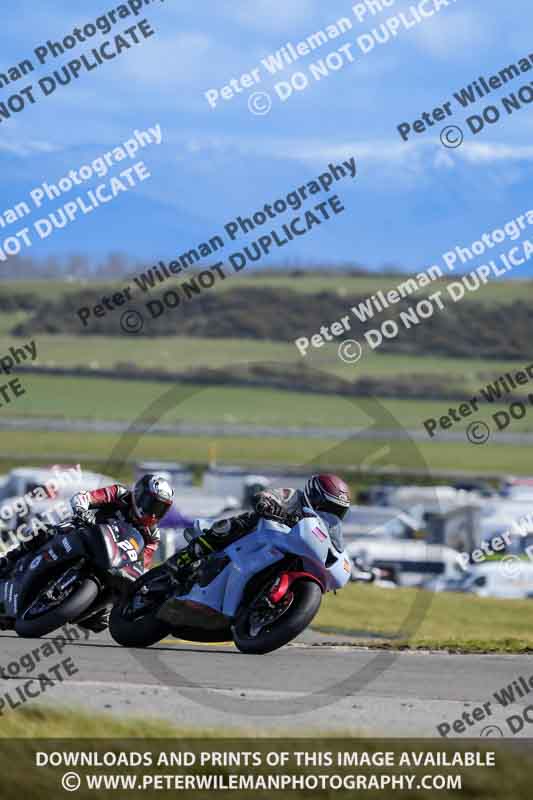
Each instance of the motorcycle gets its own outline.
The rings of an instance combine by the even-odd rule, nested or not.
[[[145,570],[140,559],[144,546],[142,534],[126,521],[111,519],[105,523],[89,527],[73,520],[54,527],[55,535],[35,552],[23,556],[16,561],[10,574],[0,586],[0,595],[4,608],[0,621],[0,629],[14,629],[20,637],[35,638],[51,633],[68,622],[81,624],[113,603]]]
[[[307,628],[318,611],[325,592],[338,590],[349,581],[352,566],[343,546],[340,520],[332,514],[307,509],[305,517],[292,527],[271,519],[261,519],[253,531],[225,548],[204,558],[186,581],[177,578],[173,563],[175,556],[138,579],[125,603],[115,605],[110,613],[109,629],[114,641],[126,647],[146,647],[156,643],[170,634],[178,638],[198,642],[233,641],[241,653],[266,654],[287,644]],[[192,539],[201,535],[206,524],[204,520],[195,520]]]

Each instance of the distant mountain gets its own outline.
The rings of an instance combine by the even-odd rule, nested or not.
[[[356,180],[344,179],[333,185],[330,195],[337,192],[347,210],[262,259],[260,265],[287,263],[360,263],[374,270],[387,263],[412,272],[440,262],[443,253],[458,246],[468,247],[483,235],[527,211],[531,204],[529,184],[525,179],[505,180],[505,162],[495,167],[450,155],[451,162],[442,163],[431,148],[422,150],[415,162],[406,150],[405,162],[390,165],[390,175],[378,159],[357,158],[357,143],[352,150],[359,166]],[[178,255],[222,232],[225,223],[238,216],[249,216],[327,170],[329,158],[301,163],[289,157],[218,151],[212,146],[199,147],[197,151],[184,153],[169,144],[146,148],[140,155],[153,177],[88,214],[42,241],[35,236],[33,248],[21,253],[37,258],[78,252],[97,259],[110,252],[122,252],[149,262]],[[22,156],[1,152],[0,161],[3,179],[0,185],[0,207],[4,210],[27,198],[30,190],[43,181],[51,183],[105,151],[105,145],[46,154],[46,175],[42,171],[42,154]],[[75,197],[109,180],[109,176],[91,181],[34,211],[30,217],[0,230],[0,241]],[[221,254],[221,261],[244,245],[280,226],[324,199],[323,192],[310,199],[301,211],[289,211],[226,247]],[[533,261],[507,277],[519,278],[533,275]],[[530,170],[529,164],[514,163],[515,175]],[[128,160],[115,167],[111,175],[134,163]],[[471,267],[484,262],[481,257]]]

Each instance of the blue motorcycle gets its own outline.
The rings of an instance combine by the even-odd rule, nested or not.
[[[340,589],[349,581],[352,567],[343,545],[340,520],[332,514],[307,509],[305,517],[292,527],[271,519],[261,519],[253,531],[219,552],[210,554],[195,567],[186,581],[176,579],[172,556],[168,561],[145,574],[134,583],[127,600],[111,609],[109,629],[116,642],[127,647],[147,647],[170,635],[182,639],[199,642],[232,641],[242,653],[265,654],[286,645],[305,630],[318,612],[324,592]],[[193,536],[199,536],[208,525],[204,520],[195,520]]]

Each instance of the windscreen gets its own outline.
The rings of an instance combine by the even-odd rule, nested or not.
[[[341,554],[344,549],[344,545],[341,521],[339,517],[329,512],[321,511],[319,513],[320,518],[326,526],[332,543],[335,549]]]

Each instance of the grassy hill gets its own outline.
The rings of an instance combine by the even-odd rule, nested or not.
[[[363,358],[355,365],[347,365],[338,358],[336,341],[311,351],[303,360],[292,342],[249,339],[164,336],[150,339],[127,336],[88,336],[36,334],[38,365],[116,370],[118,365],[126,363],[175,371],[206,367],[219,369],[240,364],[304,364],[317,370],[317,382],[323,372],[350,382],[364,378],[401,378],[416,385],[422,379],[460,386],[466,394],[475,392],[488,381],[512,368],[520,368],[526,362],[477,358],[452,358],[443,356],[394,354],[364,350]],[[288,426],[340,427],[357,429],[369,423],[353,402],[338,397],[313,395],[269,388],[188,386],[183,389],[184,401],[165,415],[162,421],[237,423]],[[28,394],[0,410],[0,419],[15,415],[122,420],[132,420],[170,387],[157,381],[126,381],[113,378],[47,376],[23,375]],[[206,462],[215,445],[218,459],[233,462],[303,464],[321,457],[330,463],[357,464],[366,456],[361,447],[342,448],[327,439],[239,438],[167,437],[145,436],[136,449],[139,456]],[[429,440],[418,447],[431,468],[495,472],[532,472],[527,448],[489,445],[477,448],[465,442],[439,444]],[[15,456],[53,459],[54,454],[84,455],[105,461],[112,449],[117,437],[93,434],[55,434],[45,430],[35,433],[3,432],[1,453],[9,460]],[[271,274],[232,281],[232,285],[291,289],[308,293],[334,288],[337,292],[363,294],[397,284],[401,276],[361,276],[281,275]],[[444,400],[398,399],[382,401],[384,406],[404,428],[421,428],[425,418],[445,414],[450,403]],[[494,283],[471,297],[501,304],[512,300],[533,298],[533,281]],[[7,282],[7,292],[38,295],[41,299],[57,300],[59,295],[79,291],[80,285],[55,282]],[[14,325],[28,318],[29,311],[0,312],[0,354],[24,341],[8,334]],[[513,424],[513,432],[533,430],[528,417]],[[337,460],[319,454],[333,449]],[[109,291],[112,285],[102,285],[102,292]],[[454,431],[464,430],[465,425],[455,425]],[[395,463],[410,466],[395,457]]]
[[[220,283],[214,290],[221,291],[244,287],[289,289],[307,294],[329,291],[341,294],[371,295],[379,290],[385,291],[394,288],[407,278],[406,273],[399,273],[385,276],[380,274],[356,275],[337,273],[326,274],[322,272],[297,272],[290,274],[281,271],[258,273],[244,277],[236,276],[229,280]],[[19,293],[36,292],[42,299],[53,300],[64,292],[75,293],[83,286],[98,287],[103,294],[111,292],[115,287],[122,288],[128,284],[128,279],[116,282],[108,282],[88,283],[84,281],[76,281],[68,282],[56,280],[14,281],[2,281],[4,291]],[[521,300],[533,301],[533,280],[508,280],[488,283],[470,297],[474,301],[498,304]],[[444,287],[444,281],[435,281],[426,292],[421,291],[421,296]],[[458,278],[452,274],[453,280]]]

